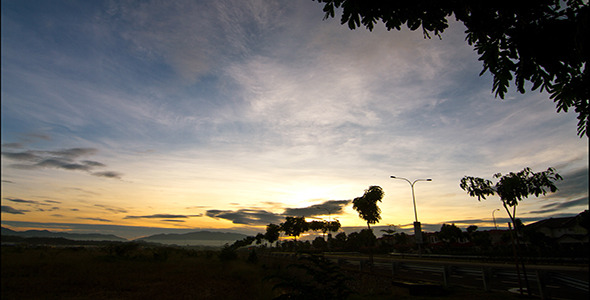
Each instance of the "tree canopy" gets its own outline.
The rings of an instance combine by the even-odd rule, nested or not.
[[[554,182],[563,178],[552,168],[548,168],[546,171],[534,173],[530,168],[526,168],[516,173],[512,172],[505,175],[498,173],[492,177],[499,178],[498,182],[495,184],[490,180],[470,176],[466,176],[461,179],[460,187],[473,197],[478,197],[478,200],[486,199],[486,196],[498,194],[505,208],[515,227],[516,209],[518,202],[532,195],[537,196],[544,195],[548,192],[554,192],[558,190]],[[511,213],[508,207],[513,208]]]
[[[353,208],[359,213],[359,217],[366,221],[369,229],[370,229],[370,224],[374,224],[378,222],[381,218],[380,213],[381,213],[380,209],[377,204],[377,202],[380,202],[383,197],[384,193],[381,187],[377,186],[370,186],[365,192],[363,196],[355,198],[353,201]]]
[[[466,42],[476,50],[483,65],[481,75],[489,71],[493,77],[492,90],[497,97],[504,98],[512,81],[520,93],[525,93],[526,88],[548,92],[551,98],[556,104],[557,112],[566,112],[572,108],[578,113],[578,136],[588,136],[590,100],[590,70],[588,64],[590,37],[590,6],[582,0],[522,0],[516,5],[510,0],[487,0],[481,1],[459,0],[412,0],[390,1],[364,0],[314,0],[324,4],[323,10],[326,18],[334,18],[336,9],[342,8],[341,24],[347,24],[351,30],[363,26],[371,31],[377,22],[382,22],[388,30],[395,29],[400,30],[404,24],[412,31],[421,28],[425,37],[430,38],[432,33],[439,37],[449,27],[448,20],[452,15],[466,26]]]

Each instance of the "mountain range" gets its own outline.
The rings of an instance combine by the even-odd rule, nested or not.
[[[1,226],[1,236],[15,236],[27,238],[33,237],[42,238],[63,238],[78,241],[119,241],[124,242],[130,240],[111,234],[89,234],[58,232],[53,232],[46,230],[38,230],[16,231]],[[154,242],[159,241],[197,241],[201,240],[214,241],[231,241],[243,239],[247,236],[244,234],[225,232],[200,231],[196,232],[193,232],[181,234],[157,234],[136,239],[138,241]]]
[[[167,241],[190,240],[197,240],[224,241],[239,240],[247,237],[246,235],[237,233],[222,232],[201,231],[197,232],[193,232],[181,234],[158,234],[145,237],[136,240],[151,241]]]
[[[65,238],[70,240],[81,241],[127,241],[126,239],[110,234],[81,234],[77,233],[57,232],[53,232],[46,230],[38,230],[16,231],[3,227],[1,227],[1,236],[15,236],[29,238],[29,237],[48,238]]]

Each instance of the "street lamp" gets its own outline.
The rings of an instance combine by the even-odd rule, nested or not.
[[[317,209],[321,209],[327,211],[328,213],[328,217],[329,215],[328,221],[331,221],[331,215],[332,211],[336,210],[334,209],[330,209],[322,207],[316,207]]]
[[[496,230],[497,230],[496,220],[494,214],[496,211],[500,211],[500,209],[495,209],[495,211],[494,209],[492,213],[494,225]]]
[[[415,198],[414,188],[414,184],[419,181],[432,181],[432,179],[417,179],[413,181],[413,182],[405,178],[398,177],[394,176],[390,176],[390,178],[395,179],[399,179],[404,180],[410,184],[412,192],[413,202],[415,216],[414,229],[416,242],[421,248],[422,240],[421,226],[420,222],[418,222],[416,205]]]

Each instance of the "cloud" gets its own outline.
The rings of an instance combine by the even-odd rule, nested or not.
[[[587,207],[589,203],[588,196],[577,199],[563,202],[552,203],[541,206],[541,209],[539,210],[530,211],[529,214],[534,214],[551,213],[574,207]]]
[[[318,204],[303,208],[287,208],[282,215],[287,216],[302,216],[307,217],[323,215],[334,215],[342,213],[344,207],[351,203],[351,200],[331,200],[325,202],[321,204]]]
[[[15,183],[15,182],[8,180],[2,180],[3,183]]]
[[[50,200],[44,200],[44,202],[50,203],[54,203],[58,204],[62,203],[60,201]]]
[[[219,219],[224,219],[232,221],[232,223],[236,224],[255,225],[266,225],[270,223],[280,223],[284,216],[277,214],[264,210],[245,209],[241,209],[237,211],[221,210],[208,210],[205,214],[209,217]]]
[[[80,217],[77,219],[89,220],[105,222],[113,222],[110,220],[100,218],[84,217]]]
[[[55,168],[69,170],[76,170],[89,171],[92,167],[88,165],[72,163],[66,160],[53,158],[49,158],[51,159],[46,159],[36,164],[36,166],[42,167]]]
[[[105,167],[106,165],[102,163],[94,161],[84,160],[86,161],[82,161],[82,163],[84,163],[86,165],[94,167]]]
[[[92,173],[93,176],[110,178],[121,179],[122,175],[121,173],[112,171],[104,171],[102,172],[96,172]]]
[[[82,156],[95,154],[99,151],[98,150],[94,148],[69,148],[71,149],[66,149],[54,151],[43,151],[46,153],[53,155],[55,155],[72,159]]]
[[[34,140],[41,140],[50,141],[51,139],[52,138],[48,135],[43,133],[28,133],[23,135],[27,141]]]
[[[16,198],[5,198],[5,200],[6,200],[17,203],[21,203],[38,205],[42,205],[49,206],[49,204],[38,202],[40,201],[32,200],[28,200]],[[47,200],[46,202],[48,202]]]
[[[28,151],[26,152],[2,152],[2,155],[7,158],[14,160],[21,161],[36,161],[40,159],[42,158]]]
[[[120,208],[109,206],[102,205],[98,204],[95,204],[94,206],[102,208],[110,212],[117,213],[127,213],[127,210]]]
[[[61,150],[49,151],[30,150],[19,152],[2,152],[3,156],[9,159],[21,162],[33,162],[33,164],[13,164],[9,167],[20,169],[29,170],[33,170],[41,168],[50,168],[73,171],[83,171],[88,172],[95,176],[108,178],[121,179],[122,173],[111,171],[91,172],[96,168],[105,167],[106,165],[100,162],[91,160],[84,160],[77,162],[74,160],[80,157],[97,154],[98,150],[94,148],[70,148]]]
[[[567,173],[562,173],[563,181],[557,181],[556,184],[559,190],[555,193],[547,195],[547,198],[567,198],[578,197],[581,195],[588,194],[589,181],[588,172],[588,167],[586,166],[585,168],[581,168]]]
[[[9,206],[1,206],[1,212],[13,214],[24,214],[24,212],[29,212],[26,210],[21,210],[15,209]]]
[[[338,214],[342,213],[343,208],[351,202],[351,200],[330,200],[323,203],[301,208],[286,208],[283,213],[275,213],[264,210],[248,209],[241,209],[236,211],[228,210],[207,210],[206,215],[213,218],[220,219],[225,219],[231,221],[235,224],[256,225],[266,225],[270,223],[274,223],[277,224],[283,221],[286,216],[299,216],[308,217],[324,215],[331,214]]]
[[[184,215],[164,214],[154,214],[154,215],[134,216],[126,216],[125,219],[140,219],[144,218],[151,219],[178,219],[182,219],[192,217],[201,217],[202,215],[203,214],[195,215]]]
[[[19,149],[24,147],[25,146],[21,143],[5,143],[0,146],[3,148],[12,148]]]

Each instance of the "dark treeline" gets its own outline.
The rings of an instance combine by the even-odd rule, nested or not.
[[[234,257],[233,252],[240,248],[246,247],[279,251],[316,253],[325,252],[353,252],[382,254],[391,253],[417,253],[419,249],[414,236],[390,229],[382,230],[380,238],[376,236],[372,229],[366,229],[348,234],[344,232],[338,232],[341,224],[337,221],[316,221],[306,222],[304,217],[287,217],[285,221],[279,225],[273,224],[267,225],[265,233],[259,233],[255,236],[249,236],[230,245],[226,245],[222,251],[229,258]],[[422,247],[425,254],[474,255],[493,257],[512,256],[511,237],[509,230],[494,230],[480,231],[477,226],[472,225],[463,230],[454,224],[443,224],[438,232],[423,233]],[[523,255],[530,257],[587,257],[588,244],[563,244],[530,227],[524,226],[518,218],[516,221],[520,234]],[[313,239],[301,240],[296,238],[307,231],[322,232],[323,236],[318,236]],[[588,210],[576,216],[576,221],[584,227],[588,227]],[[281,234],[291,238],[280,239]]]

